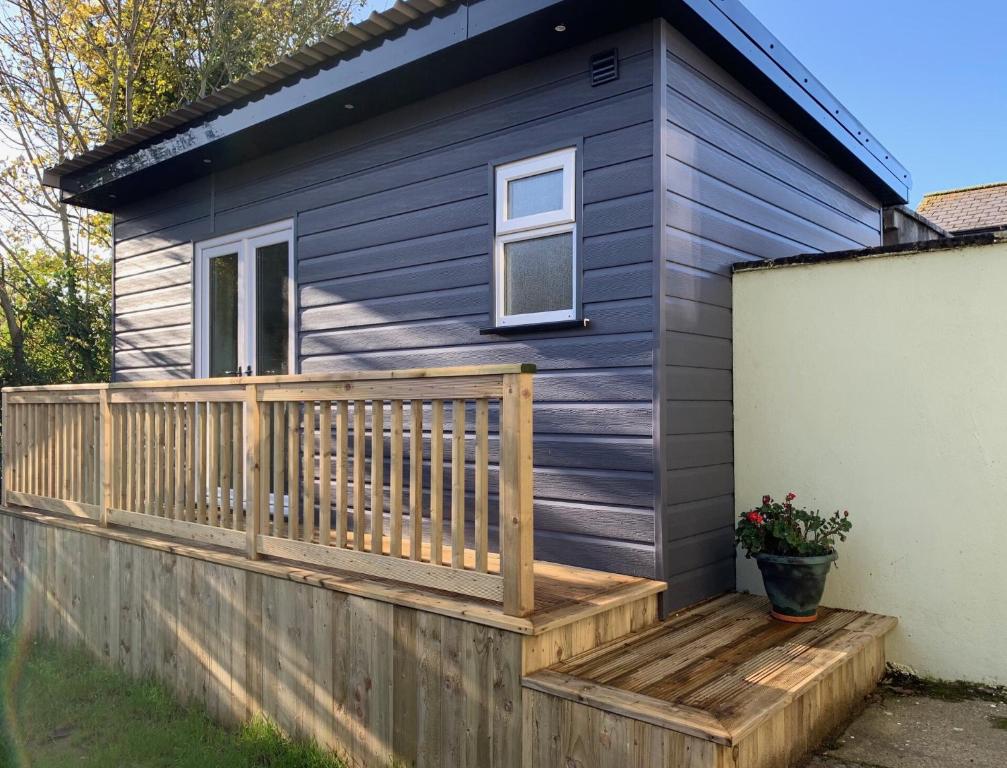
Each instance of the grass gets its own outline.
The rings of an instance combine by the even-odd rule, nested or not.
[[[4,768],[61,768],[71,765],[83,768],[126,766],[133,768],[305,768],[343,768],[343,763],[314,744],[286,739],[274,726],[263,720],[255,720],[234,731],[215,725],[201,708],[177,704],[164,687],[149,681],[137,681],[94,661],[85,651],[68,651],[47,643],[22,644],[7,636],[0,636],[0,765]]]

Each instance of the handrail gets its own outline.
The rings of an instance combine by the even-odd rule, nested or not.
[[[301,382],[335,383],[339,382],[393,380],[418,380],[436,378],[470,377],[476,375],[499,375],[529,373],[535,374],[538,368],[533,364],[496,364],[488,365],[373,371],[321,372],[316,373],[281,375],[220,377],[191,379],[174,379],[128,382],[16,386],[3,388],[3,392],[12,393],[35,392],[88,391],[134,389],[189,388],[241,384],[295,384]]]
[[[10,388],[3,389],[4,502],[91,517],[107,525],[130,526],[208,544],[244,549],[248,558],[280,557],[502,602],[506,614],[522,616],[533,611],[532,423],[533,365],[495,365],[449,368]],[[499,551],[489,551],[492,506],[498,511]],[[497,463],[490,465],[491,421],[496,421]]]

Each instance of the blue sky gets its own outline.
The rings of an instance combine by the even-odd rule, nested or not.
[[[910,171],[914,179],[910,202],[915,205],[923,193],[968,185],[1007,180],[1007,2],[993,0],[743,0],[752,12],[827,86]],[[390,0],[370,0],[367,12],[391,5]]]

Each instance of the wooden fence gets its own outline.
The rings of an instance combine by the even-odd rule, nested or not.
[[[466,368],[113,384],[7,388],[3,394],[3,502],[92,518],[104,525],[128,526],[200,543],[246,550],[248,558],[270,557],[321,565],[500,602],[509,615],[525,616],[533,610],[532,419],[533,366],[486,366]]]

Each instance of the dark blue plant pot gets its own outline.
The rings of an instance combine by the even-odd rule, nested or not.
[[[773,617],[783,621],[799,623],[814,622],[817,618],[818,608],[824,591],[827,575],[837,556],[834,552],[826,555],[805,557],[795,557],[760,554],[755,556],[762,575],[765,588],[771,604]]]

